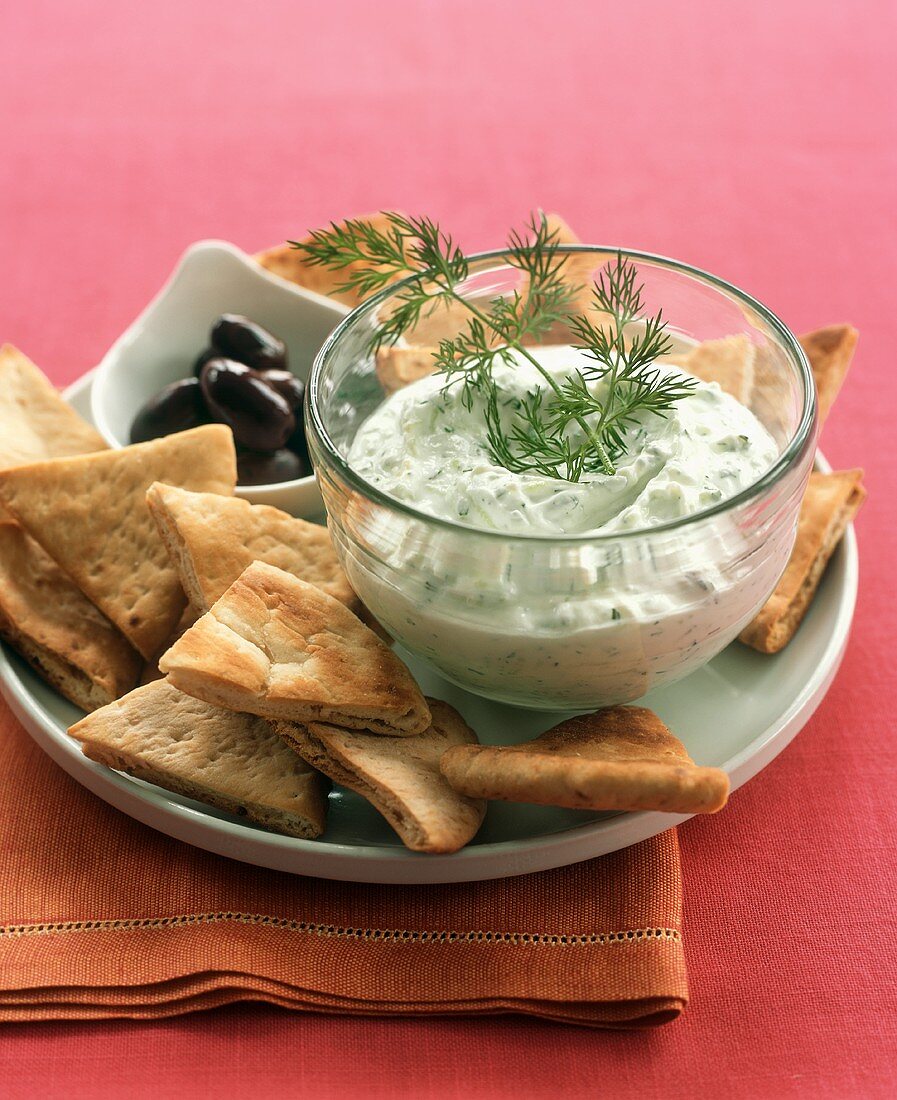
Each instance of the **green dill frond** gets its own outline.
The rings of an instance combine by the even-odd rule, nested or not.
[[[445,377],[444,392],[460,385],[462,405],[471,412],[478,398],[483,406],[487,445],[494,462],[514,472],[533,472],[576,483],[586,473],[601,471],[611,475],[627,448],[626,432],[643,413],[665,416],[675,403],[692,394],[697,381],[658,370],[655,361],[672,349],[662,312],[643,317],[643,290],[636,266],[617,252],[592,285],[596,315],[573,315],[572,304],[580,289],[563,275],[567,257],[542,213],[533,214],[524,232],[512,231],[507,243],[507,262],[522,273],[523,289],[482,304],[464,296],[461,287],[469,275],[469,261],[459,246],[432,219],[388,213],[386,230],[359,218],[312,233],[306,243],[289,242],[304,252],[309,262],[348,272],[340,289],[369,295],[401,277],[418,274],[397,293],[387,316],[378,325],[371,338],[372,349],[398,342],[447,301],[460,303],[471,316],[456,337],[442,340],[435,355],[436,369]],[[560,384],[526,346],[560,321],[568,326],[587,360]],[[496,363],[512,365],[516,354],[534,365],[548,387],[516,404],[507,427],[501,412],[506,403],[493,376]]]

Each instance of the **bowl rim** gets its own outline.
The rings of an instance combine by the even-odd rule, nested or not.
[[[288,280],[269,271],[256,261],[253,255],[231,242],[220,238],[203,238],[189,244],[181,253],[162,285],[106,351],[94,369],[95,386],[99,382],[98,396],[91,399],[92,415],[97,429],[112,449],[122,449],[130,445],[120,440],[109,424],[105,407],[99,394],[110,391],[115,385],[115,367],[121,362],[122,352],[132,331],[142,325],[169,293],[186,266],[197,254],[210,253],[223,254],[238,262],[244,270],[264,284],[268,284],[297,298],[331,310],[341,323],[350,311],[347,305]],[[255,485],[237,485],[238,490],[250,491],[256,497],[263,498],[280,496],[283,492],[307,486],[316,480],[313,469],[309,475],[280,482],[262,483]]]
[[[717,289],[728,293],[759,314],[776,335],[797,364],[803,384],[803,407],[798,425],[776,462],[756,480],[734,495],[699,511],[657,525],[604,533],[600,529],[586,534],[508,532],[460,523],[452,519],[433,515],[391,496],[363,478],[343,458],[327,431],[320,414],[320,380],[325,365],[345,333],[364,315],[372,312],[384,302],[422,277],[417,273],[389,285],[367,299],[343,318],[326,339],[313,362],[306,391],[306,419],[315,440],[321,444],[329,460],[358,493],[376,503],[419,521],[463,534],[499,539],[504,542],[584,544],[646,537],[695,525],[748,503],[778,483],[815,442],[818,414],[816,388],[809,361],[797,338],[777,315],[756,298],[724,279],[691,264],[659,254],[625,247],[577,244],[558,246],[558,251],[567,254],[614,254],[645,261],[697,278]],[[507,248],[470,254],[470,265],[493,260],[506,260]]]

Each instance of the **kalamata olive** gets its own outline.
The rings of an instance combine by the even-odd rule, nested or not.
[[[311,470],[296,453],[285,448],[269,453],[265,453],[239,448],[237,455],[238,483],[242,485],[271,484],[308,476]]]
[[[210,337],[212,344],[223,356],[259,370],[288,370],[286,344],[256,323],[241,315],[225,314],[212,327]]]
[[[287,402],[294,412],[299,409],[304,398],[305,390],[304,383],[289,371],[273,370],[267,370],[262,375],[264,382],[275,389]]]
[[[195,361],[193,370],[193,374],[198,378],[205,363],[212,359],[221,357],[221,352],[214,348],[210,347],[202,352]]]
[[[196,378],[187,378],[170,384],[145,403],[131,424],[130,443],[140,443],[209,423],[211,418],[207,410],[201,389],[200,381]]]
[[[252,450],[271,452],[281,449],[295,429],[296,418],[284,398],[274,389],[264,382],[263,376],[243,364],[220,358],[207,361],[201,372],[200,383],[207,407],[212,418],[231,427],[236,442]]]

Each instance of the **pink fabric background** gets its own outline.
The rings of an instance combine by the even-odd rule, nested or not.
[[[756,294],[797,330],[849,319],[862,330],[855,371],[825,432],[824,448],[835,465],[866,465],[871,498],[859,521],[863,584],[852,644],[836,686],[798,740],[716,820],[693,821],[682,829],[692,1004],[682,1020],[653,1034],[599,1034],[511,1019],[482,1022],[339,1020],[246,1007],[153,1024],[7,1026],[0,1034],[0,1093],[7,1097],[209,1095],[318,1096],[809,1096],[892,1096],[897,1068],[894,689],[895,373],[894,359],[897,9],[892,1],[665,2],[343,2],[160,0],[145,4],[28,0],[0,14],[0,338],[15,342],[63,384],[92,366],[165,278],[180,251],[194,239],[217,235],[254,250],[341,215],[394,206],[444,219],[469,247],[491,246],[535,204],[559,211],[591,242],[645,247],[704,266]]]

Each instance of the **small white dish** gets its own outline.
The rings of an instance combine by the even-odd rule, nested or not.
[[[362,797],[336,786],[331,794],[327,829],[321,840],[303,840],[271,833],[242,819],[114,771],[86,758],[66,730],[82,713],[51,689],[13,652],[0,643],[0,690],[21,722],[46,753],[83,786],[133,818],[188,844],[249,863],[292,873],[350,881],[411,884],[473,881],[522,874],[573,863],[625,847],[687,820],[684,816],[652,812],[600,814],[515,803],[490,802],[483,828],[471,844],[453,855],[423,855],[406,850],[385,820]],[[783,652],[771,658],[735,643],[687,678],[649,694],[644,701],[671,727],[697,763],[726,769],[734,791],[767,766],[805,725],[824,696],[837,671],[848,640],[858,582],[858,555],[851,527],[829,566],[802,628]],[[537,734],[564,717],[519,709],[477,697],[451,684],[406,653],[401,652],[424,692],[456,706],[485,743],[511,743]],[[81,413],[89,416],[89,375],[70,389],[65,396]],[[724,813],[737,813],[738,798]],[[820,456],[818,468],[829,469]]]
[[[107,353],[94,374],[90,400],[92,420],[112,448],[128,445],[132,421],[143,404],[169,383],[190,376],[196,357],[208,346],[209,329],[222,313],[244,314],[286,342],[292,372],[306,382],[315,356],[329,333],[348,311],[347,307],[267,273],[248,255],[227,242],[209,240],[195,243],[185,252],[167,283]],[[253,502],[273,505],[298,516],[321,515],[323,508],[316,481],[312,476],[276,484],[239,487],[236,494]]]

